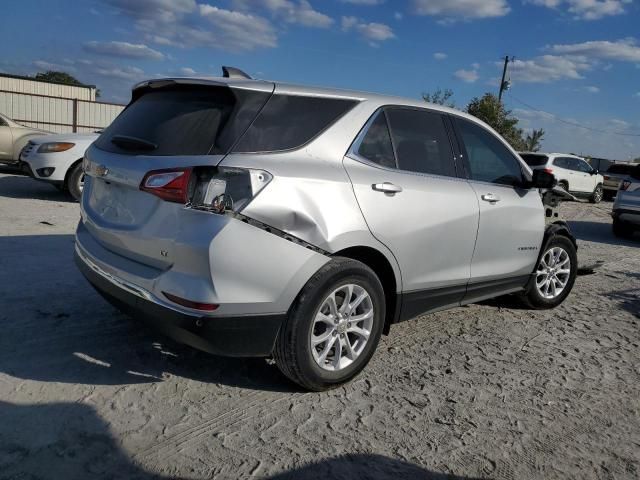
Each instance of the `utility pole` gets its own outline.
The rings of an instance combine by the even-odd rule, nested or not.
[[[508,55],[504,57],[504,65],[501,82],[500,84],[499,97],[499,102],[501,102],[501,99],[504,91],[508,89],[510,85],[510,82],[506,81],[506,76],[508,65],[510,61],[513,61],[513,58],[510,59]]]

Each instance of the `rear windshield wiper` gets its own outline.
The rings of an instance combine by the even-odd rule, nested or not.
[[[120,135],[115,135],[111,137],[110,142],[123,149],[128,150],[144,150],[148,151],[157,149],[159,147],[157,145],[149,141],[139,138],[130,136]]]

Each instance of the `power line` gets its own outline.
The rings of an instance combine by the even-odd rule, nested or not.
[[[509,93],[509,98],[514,100],[519,103],[525,106],[529,109],[541,113],[543,113],[552,117],[556,120],[560,122],[568,125],[577,127],[599,133],[612,134],[621,136],[640,137],[640,133],[629,133],[607,130],[599,129],[591,127],[574,122],[569,121],[561,118],[556,115],[537,108],[521,100]]]

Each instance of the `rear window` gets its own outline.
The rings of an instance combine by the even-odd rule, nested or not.
[[[546,164],[548,160],[548,156],[539,154],[520,154],[521,158],[531,167],[542,166]]]
[[[634,167],[633,165],[612,164],[607,170],[606,173],[625,175],[630,175]]]
[[[353,107],[357,102],[353,100],[329,98],[285,95],[273,95],[233,151],[240,153],[259,152],[271,152],[289,150],[299,148],[313,139]]]
[[[177,155],[192,155],[225,154],[249,126],[259,111],[263,107],[271,93],[222,87],[177,87],[149,91],[129,105],[100,136],[95,144],[98,148],[111,152],[129,154],[135,153],[160,156]],[[120,141],[118,146],[111,140],[128,136],[136,140],[124,145]],[[137,144],[143,145],[143,141],[147,146],[136,151]]]

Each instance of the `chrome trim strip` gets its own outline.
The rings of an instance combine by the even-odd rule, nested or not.
[[[126,281],[107,272],[100,267],[89,258],[82,250],[76,241],[75,248],[76,252],[86,265],[99,275],[114,285],[145,300],[161,305],[149,292],[134,284]]]

